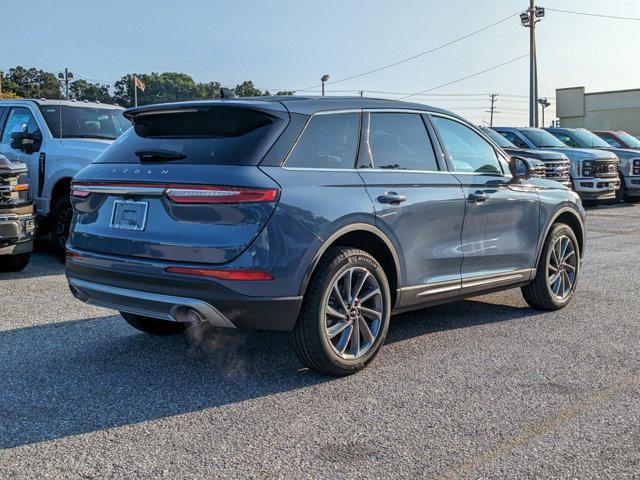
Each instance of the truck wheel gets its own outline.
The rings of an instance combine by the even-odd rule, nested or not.
[[[63,195],[56,203],[51,213],[51,238],[54,250],[63,261],[64,261],[66,254],[66,243],[69,236],[69,232],[73,213],[73,209],[68,195]]]
[[[616,202],[614,203],[621,203],[626,200],[627,196],[627,191],[625,181],[624,179],[620,174],[619,179],[620,183],[620,187],[616,192]]]
[[[136,329],[152,335],[161,336],[175,335],[183,332],[192,324],[184,322],[175,322],[157,319],[139,315],[124,312],[120,312],[121,315],[127,323]]]
[[[582,203],[584,207],[591,208],[597,207],[599,205],[599,201],[597,200],[582,200]]]
[[[30,260],[31,253],[21,253],[23,254],[11,255],[6,255],[0,256],[0,272],[13,272],[22,271],[28,264]]]
[[[575,291],[579,275],[580,265],[580,258],[579,245],[572,229],[565,224],[557,223],[551,230],[547,238],[538,264],[536,277],[534,281],[521,289],[524,298],[528,305],[536,309],[550,311],[558,310],[566,306],[570,301]]]
[[[300,360],[308,367],[320,373],[335,376],[345,376],[363,369],[376,355],[384,342],[389,324],[391,308],[391,299],[388,281],[379,263],[370,254],[358,249],[337,247],[329,249],[316,269],[305,294],[303,307],[293,333],[293,346]]]

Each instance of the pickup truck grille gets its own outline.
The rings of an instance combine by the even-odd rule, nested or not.
[[[565,160],[566,161],[554,161],[546,162],[546,167],[545,174],[546,178],[552,179],[556,181],[562,182],[569,181],[570,174],[569,171],[570,169],[569,162]]]
[[[9,202],[12,198],[12,188],[10,187],[15,187],[17,184],[17,177],[4,177],[0,176],[0,206]]]
[[[614,160],[615,161],[597,161],[593,163],[593,177],[618,177],[618,162]]]

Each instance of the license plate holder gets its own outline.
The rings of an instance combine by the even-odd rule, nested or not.
[[[146,226],[148,207],[148,202],[144,202],[124,200],[118,200],[114,202],[110,226],[112,228],[136,231],[143,231]]]

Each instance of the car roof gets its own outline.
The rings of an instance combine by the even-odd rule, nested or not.
[[[6,99],[4,100],[0,100],[0,105],[9,103],[14,104],[21,104],[34,103],[40,106],[58,106],[60,105],[72,107],[86,107],[106,109],[118,109],[122,110],[123,108],[117,105],[95,102],[84,101],[68,100],[40,99]]]
[[[261,108],[277,110],[306,115],[311,115],[319,112],[354,109],[391,109],[414,110],[425,112],[440,113],[448,115],[464,120],[462,117],[446,110],[422,104],[394,100],[353,96],[355,97],[321,96],[295,96],[246,97],[229,99],[207,100],[151,105],[127,110],[127,115],[134,115],[141,112],[166,109],[195,108],[205,106],[227,104],[235,104],[241,106],[254,106]]]

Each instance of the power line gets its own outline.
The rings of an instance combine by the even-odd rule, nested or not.
[[[392,63],[358,74],[325,83],[327,85],[334,84],[358,78],[387,69],[399,65],[434,52],[459,42],[470,37],[487,30],[504,22],[518,15],[521,12],[517,12],[488,25],[463,36],[430,49]],[[299,92],[320,87],[322,84],[317,84],[309,87],[293,90]]]
[[[414,97],[447,86],[451,85],[482,74],[499,68],[515,62],[529,56],[529,54],[526,54],[492,67],[483,70],[460,78],[425,90],[412,94],[402,97],[397,100],[403,100],[407,98]]]
[[[600,14],[574,11],[557,9],[545,7],[547,11],[552,11],[561,13],[578,15],[596,17],[612,19],[628,20],[635,21],[640,21],[640,17],[629,17]]]

